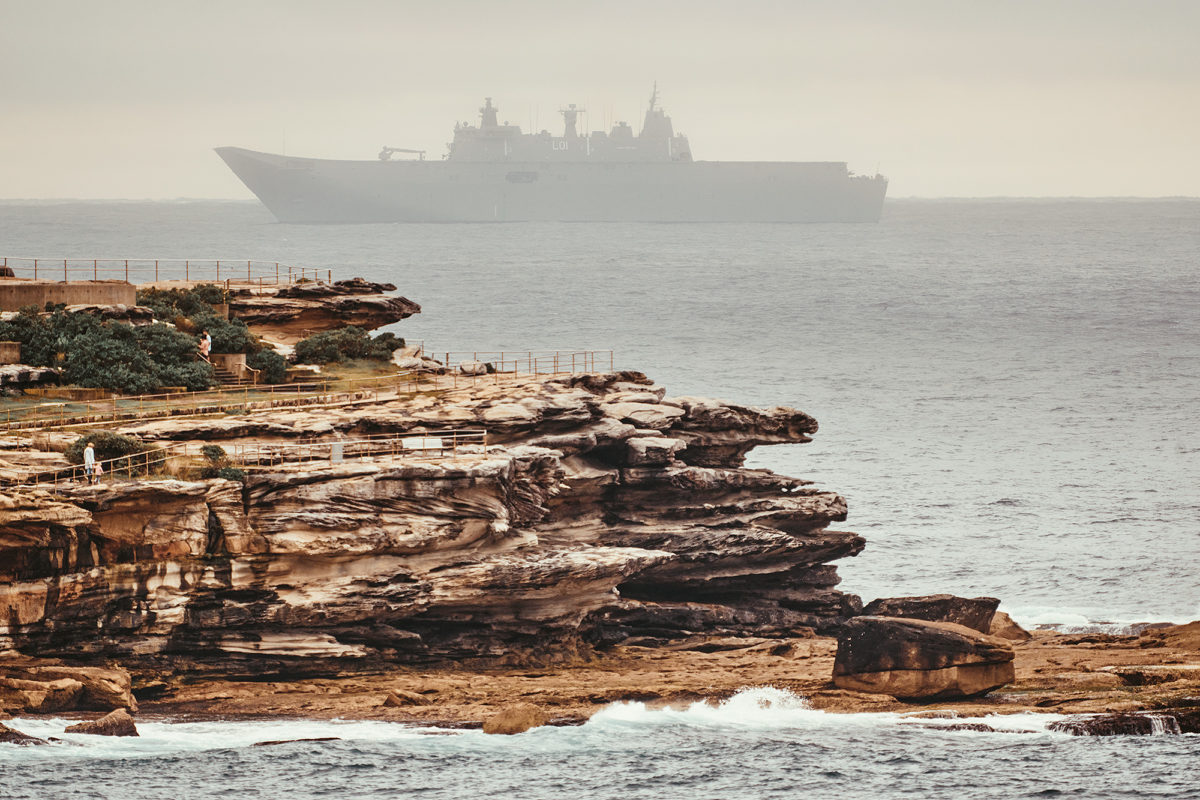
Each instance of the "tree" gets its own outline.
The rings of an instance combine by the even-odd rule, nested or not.
[[[349,326],[338,329],[319,333],[298,342],[295,348],[295,359],[297,363],[325,364],[350,359],[359,359],[390,360],[393,351],[404,346],[404,340],[389,332],[381,334],[373,338],[363,329],[353,326]]]

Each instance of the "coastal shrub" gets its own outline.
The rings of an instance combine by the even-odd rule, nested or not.
[[[212,284],[201,284],[185,289],[145,289],[137,291],[137,304],[150,308],[154,311],[156,319],[164,321],[171,321],[178,317],[188,318],[201,313],[213,314],[213,306],[225,302],[224,290],[219,286]]]
[[[285,358],[267,346],[255,353],[250,354],[247,358],[247,365],[254,369],[260,370],[260,381],[265,383],[276,384],[284,382],[286,378],[287,363]]]
[[[297,343],[294,358],[297,363],[322,364],[337,362],[348,359],[359,359],[390,360],[393,351],[404,346],[404,340],[389,332],[381,334],[373,338],[364,330],[355,326],[348,326],[340,329],[318,333]]]
[[[110,467],[109,471],[125,474],[138,475],[157,472],[163,468],[163,462],[153,463],[146,467],[142,456],[148,455],[152,462],[161,448],[147,445],[137,438],[102,430],[95,430],[80,437],[67,447],[65,455],[70,464],[83,464],[83,453],[87,443],[92,441],[96,461],[107,461],[125,456],[137,456],[127,465],[119,461]]]
[[[218,445],[205,445],[201,450],[202,455],[208,463],[200,469],[200,478],[219,478],[237,481],[243,481],[245,476],[243,471],[229,465],[229,461],[226,451]]]
[[[133,393],[151,392],[163,385],[183,385],[193,389],[203,389],[212,384],[212,370],[210,366],[195,359],[195,339],[161,324],[136,327],[120,322],[102,320],[90,314],[58,311],[47,315],[26,311],[9,321],[0,323],[0,339],[21,342],[23,362],[33,366],[60,368],[62,383]]]
[[[70,342],[61,365],[63,382],[80,386],[104,388],[131,394],[151,393],[163,386],[185,386],[193,391],[208,388],[213,382],[212,366],[195,358],[195,342],[193,338],[160,324],[137,328],[121,323],[109,323],[96,331],[95,335],[75,337]]]
[[[229,320],[218,316],[210,310],[190,316],[189,320],[197,333],[202,330],[207,330],[212,339],[212,353],[254,353],[259,351],[263,346],[242,320]]]
[[[197,336],[203,330],[207,330],[212,340],[212,353],[243,353],[248,355],[247,364],[261,371],[260,379],[267,383],[282,383],[286,376],[286,361],[261,342],[242,320],[225,318],[216,314],[213,306],[227,301],[223,289],[217,285],[203,284],[184,290],[144,290],[138,293],[138,303],[153,308],[157,319],[171,320],[178,330]]]

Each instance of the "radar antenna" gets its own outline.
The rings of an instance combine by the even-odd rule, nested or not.
[[[558,109],[564,118],[564,138],[576,138],[578,135],[576,128],[577,117],[579,113],[586,113],[586,109],[579,108],[573,103],[564,109]]]
[[[657,103],[658,96],[657,87],[657,82],[655,81],[653,85],[652,93],[649,104],[649,110],[653,111]]]

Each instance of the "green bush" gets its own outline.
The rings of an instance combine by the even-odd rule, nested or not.
[[[227,460],[227,454],[225,450],[218,445],[204,445],[201,449],[201,455],[213,465],[223,463]]]
[[[299,363],[322,364],[337,362],[347,359],[361,359],[390,360],[393,351],[404,345],[404,340],[389,332],[381,334],[373,338],[363,329],[353,326],[348,326],[340,329],[318,333],[299,342],[295,348],[295,361]]]
[[[142,456],[147,454],[152,462],[161,448],[147,445],[137,438],[102,430],[95,430],[80,437],[68,447],[65,454],[69,463],[82,464],[84,451],[88,442],[92,442],[96,461],[107,461],[125,456],[136,456],[128,462],[119,461],[108,467],[108,473],[122,473],[131,475],[141,475],[160,471],[163,465],[161,461],[145,466],[145,460]]]
[[[225,320],[210,311],[196,314],[188,318],[197,331],[207,330],[212,339],[212,353],[254,353],[259,351],[262,347],[257,338],[241,320]]]
[[[65,455],[69,463],[76,464],[83,464],[83,452],[88,442],[92,442],[96,460],[102,461],[123,456],[146,452],[150,449],[140,439],[103,430],[94,430],[76,439],[67,449]]]
[[[260,380],[265,383],[276,384],[284,382],[286,378],[287,363],[285,358],[272,349],[264,347],[261,351],[250,354],[247,358],[247,366],[261,371]]]
[[[240,469],[232,467],[223,467],[218,469],[213,477],[240,482],[244,481],[245,476],[244,472]]]
[[[47,315],[23,312],[11,321],[0,323],[0,339],[22,342],[22,362],[35,366],[60,368],[63,383],[106,389],[129,393],[147,393],[166,385],[203,389],[213,384],[213,374],[210,365],[196,359],[194,338],[161,324],[137,327],[114,321],[105,321],[86,313],[70,314],[60,311]]]
[[[213,305],[225,303],[224,290],[219,286],[212,284],[202,284],[186,289],[144,289],[137,292],[137,304],[153,309],[156,319],[169,322],[179,316],[188,317],[203,313],[213,314]]]
[[[200,469],[200,477],[205,479],[214,478],[220,478],[228,480],[243,481],[245,476],[243,471],[234,467],[230,466],[226,451],[222,447],[215,445],[205,445],[201,450],[202,455],[209,463]]]

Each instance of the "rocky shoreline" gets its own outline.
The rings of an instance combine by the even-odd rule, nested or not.
[[[808,443],[818,424],[804,412],[671,396],[641,373],[499,374],[472,367],[463,382],[442,370],[417,391],[383,391],[321,407],[267,408],[217,416],[130,420],[113,429],[152,446],[197,443],[260,453],[241,481],[155,476],[94,486],[0,487],[0,708],[10,713],[60,713],[86,708],[87,683],[54,671],[87,667],[128,673],[128,698],[107,705],[175,718],[338,717],[475,726],[504,706],[533,703],[551,723],[578,723],[610,702],[630,700],[673,705],[722,699],[749,685],[787,688],[828,712],[893,711],[937,717],[1039,712],[1108,714],[1194,708],[1200,695],[1198,623],[1125,637],[1023,633],[993,618],[997,601],[925,598],[864,609],[858,597],[841,591],[834,562],[862,551],[862,536],[830,528],[848,515],[844,498],[807,481],[745,467],[745,455],[759,445]],[[253,319],[256,326],[282,325],[283,338],[313,322],[295,303],[362,303],[385,287],[348,282],[333,288],[303,288]],[[73,434],[49,432],[0,442],[0,450],[53,466]],[[367,328],[420,309],[401,298],[381,301]],[[486,431],[486,438],[447,451],[440,441],[462,431]],[[328,456],[302,458],[316,446]],[[415,452],[401,437],[424,442]]]

